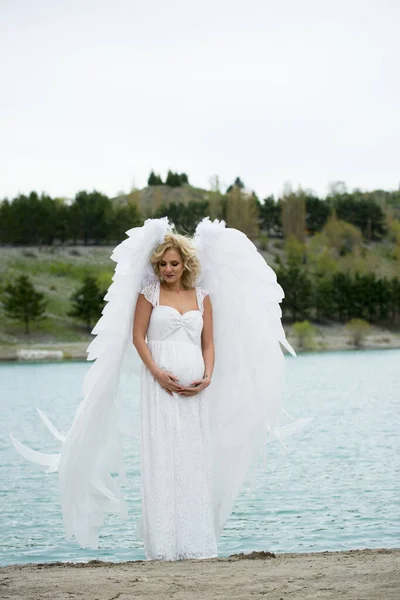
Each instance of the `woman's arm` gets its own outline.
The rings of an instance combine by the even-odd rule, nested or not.
[[[180,393],[180,395],[187,396],[192,396],[204,390],[210,384],[215,362],[215,354],[213,336],[212,308],[209,295],[204,298],[203,325],[201,343],[202,341],[202,351],[205,368],[203,378],[192,382],[191,387],[184,388]]]
[[[212,308],[209,296],[205,296],[204,301],[203,327],[201,340],[202,342],[202,350],[205,367],[204,377],[210,381],[213,373],[215,358],[213,335]]]
[[[153,376],[164,389],[172,396],[172,391],[179,392],[183,387],[178,385],[176,377],[161,369],[157,366],[152,357],[146,342],[146,336],[153,307],[149,301],[141,294],[139,294],[136,306],[133,324],[132,341],[142,361],[149,370]]]
[[[132,341],[142,361],[153,375],[157,372],[157,366],[152,357],[145,340],[153,307],[149,301],[141,294],[139,294],[136,306],[133,324],[133,334]]]

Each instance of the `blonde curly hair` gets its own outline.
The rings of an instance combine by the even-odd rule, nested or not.
[[[185,289],[189,289],[194,287],[200,275],[201,268],[200,263],[193,245],[191,239],[182,235],[174,233],[167,233],[163,242],[157,247],[150,258],[150,262],[156,275],[160,278],[159,263],[167,250],[174,250],[178,252],[182,259],[183,263],[182,284]]]

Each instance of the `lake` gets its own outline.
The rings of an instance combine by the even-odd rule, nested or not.
[[[297,358],[286,357],[285,407],[294,418],[313,416],[313,421],[303,432],[288,440],[288,455],[276,441],[268,445],[267,460],[257,472],[252,483],[245,486],[226,525],[219,544],[220,556],[255,550],[279,552],[304,552],[400,546],[400,461],[399,444],[400,422],[400,350],[379,350],[300,354]],[[60,447],[40,419],[35,407],[41,408],[61,431],[68,431],[79,401],[82,380],[90,364],[62,362],[42,364],[0,364],[0,565],[34,562],[106,560],[119,561],[145,558],[141,543],[135,539],[135,524],[140,505],[137,401],[138,380],[134,378],[126,389],[127,399],[124,406],[125,424],[135,435],[124,438],[125,462],[129,484],[124,490],[129,510],[129,520],[123,521],[117,516],[109,515],[102,531],[99,550],[82,550],[75,541],[65,540],[58,494],[57,473],[47,474],[42,468],[26,461],[16,453],[8,438],[8,431],[31,447],[46,452],[58,452]]]

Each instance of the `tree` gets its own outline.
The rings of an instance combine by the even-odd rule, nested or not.
[[[203,201],[191,201],[187,204],[171,202],[167,205],[163,204],[159,207],[155,213],[154,217],[162,217],[167,216],[174,224],[179,233],[188,234],[193,234],[197,225],[204,217],[208,215],[209,209],[209,202],[205,200]]]
[[[293,192],[290,186],[287,184],[281,201],[281,214],[284,237],[286,238],[293,234],[302,244],[305,240],[306,230],[306,195],[304,191],[300,189],[296,192]]]
[[[160,176],[155,174],[153,170],[152,170],[148,179],[148,185],[151,186],[163,185],[163,182]]]
[[[25,334],[30,334],[29,326],[31,321],[43,318],[45,312],[46,302],[44,295],[36,290],[27,275],[22,275],[17,279],[15,284],[10,283],[5,286],[3,294],[3,307],[6,314],[13,319],[24,321],[25,327]]]
[[[226,191],[227,194],[231,192],[234,188],[237,188],[238,190],[242,190],[246,187],[245,186],[243,182],[240,178],[241,177],[236,177],[236,178],[233,184],[228,187]]]
[[[103,298],[104,294],[100,289],[95,278],[89,275],[85,277],[83,285],[71,296],[72,308],[68,315],[79,319],[85,322],[88,331],[91,331],[92,323],[99,318],[105,303]]]
[[[329,218],[322,231],[323,233],[329,241],[330,246],[335,249],[338,255],[343,255],[351,251],[356,247],[361,245],[362,241],[362,235],[359,229],[355,226],[348,222],[344,221],[338,219],[334,210],[333,213]]]
[[[182,183],[181,175],[180,175],[169,170],[167,176],[165,184],[169,186],[172,187],[179,187],[183,184]]]
[[[91,241],[98,243],[108,240],[110,235],[110,224],[112,217],[112,204],[109,198],[103,194],[94,190],[93,192],[80,191],[76,194],[74,203],[70,206],[70,226],[73,240],[83,240],[85,246]]]
[[[331,207],[328,200],[321,200],[321,199],[311,194],[306,194],[305,203],[306,201],[306,226],[309,234],[314,234],[322,229],[326,222],[331,212]]]
[[[260,226],[261,230],[266,231],[268,236],[275,235],[282,237],[283,233],[282,230],[281,211],[281,207],[275,200],[273,194],[262,201],[264,202],[258,202],[259,213],[260,217]]]
[[[285,296],[282,302],[282,309],[286,317],[288,313],[293,321],[297,321],[299,317],[304,320],[308,318],[313,302],[313,290],[312,283],[305,270],[297,266],[291,266],[289,267],[280,267],[277,271],[277,276],[278,282],[283,288]]]
[[[259,234],[259,209],[258,211],[259,202],[250,194],[244,193],[239,186],[234,186],[232,190],[226,194],[226,202],[224,220],[226,220],[228,226],[238,229],[246,234],[249,238],[256,238]]]

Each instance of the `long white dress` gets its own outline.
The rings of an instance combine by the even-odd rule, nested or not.
[[[140,525],[147,558],[151,559],[174,560],[192,558],[205,558],[217,556],[217,547],[214,523],[212,463],[207,389],[193,397],[169,396],[143,364],[141,378],[141,447],[142,517]],[[204,375],[204,364],[201,347],[201,336],[203,325],[203,300],[207,292],[196,286],[198,309],[182,314],[172,307],[159,304],[160,286],[159,281],[151,281],[144,286],[141,292],[153,307],[147,334],[147,342],[151,355],[158,366],[177,376],[181,385],[187,385]]]

